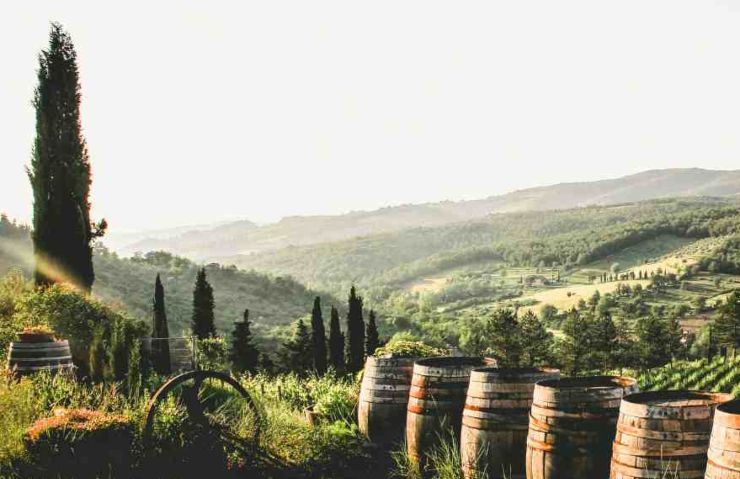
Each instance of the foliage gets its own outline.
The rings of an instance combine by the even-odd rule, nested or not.
[[[313,360],[313,369],[319,374],[323,374],[327,368],[327,343],[323,319],[321,308],[320,297],[315,297],[311,318],[311,337]]]
[[[730,348],[736,350],[740,349],[740,291],[734,291],[718,309],[718,311],[714,326],[714,331],[718,345]]]
[[[245,309],[242,323],[236,321],[232,335],[231,347],[229,355],[233,369],[238,372],[253,372],[257,370],[259,359],[259,352],[253,343],[252,334],[250,329],[249,310]]]
[[[337,371],[343,371],[345,364],[344,354],[345,342],[345,336],[341,330],[338,310],[333,305],[331,309],[329,344],[329,364]]]
[[[119,340],[120,355],[127,356],[131,346],[136,339],[147,333],[148,328],[143,324],[99,301],[63,285],[54,285],[47,288],[37,289],[16,297],[13,323],[17,325],[45,325],[52,329],[59,338],[69,339],[74,363],[79,369],[80,374],[86,375],[89,370],[90,351],[97,342],[105,345],[106,357],[96,356],[105,363],[104,368],[112,374],[116,371],[120,371],[123,366],[115,367],[114,356],[107,353],[107,347],[112,346],[114,340]],[[117,337],[114,331],[119,331]]]
[[[300,374],[306,374],[313,369],[313,359],[311,338],[307,328],[302,317],[296,322],[291,339],[285,343],[281,351],[283,368],[287,371],[291,371]]]
[[[347,338],[346,352],[347,370],[350,372],[356,372],[363,368],[365,353],[365,325],[363,315],[363,298],[357,295],[355,287],[351,286],[348,300],[347,327]]]
[[[39,477],[53,475],[57,477],[80,478],[95,478],[103,474],[122,474],[129,471],[133,460],[131,446],[134,437],[135,429],[132,418],[121,414],[113,414],[83,409],[56,409],[52,417],[39,419],[30,426],[26,432],[24,439],[29,456]]]
[[[716,356],[710,359],[705,358],[691,361],[675,361],[664,366],[644,371],[639,374],[633,373],[638,379],[641,390],[701,390],[731,393],[737,397],[740,393],[740,355],[730,358],[722,356]]]
[[[375,350],[375,357],[390,357],[405,358],[428,357],[441,356],[447,352],[429,345],[421,341],[407,338],[409,337],[401,333],[397,333],[384,345]]]
[[[37,285],[49,285],[60,281],[73,284],[85,291],[91,290],[94,279],[91,242],[105,230],[105,220],[98,225],[91,224],[89,195],[91,182],[91,171],[87,148],[82,132],[80,113],[81,98],[76,53],[70,36],[56,23],[52,23],[48,49],[43,51],[39,57],[38,82],[33,101],[36,111],[36,135],[31,163],[28,174],[33,190],[33,240],[36,259],[35,278]]]
[[[203,339],[216,336],[214,317],[214,303],[213,288],[208,282],[205,268],[201,268],[197,274],[195,286],[193,292],[192,331],[199,339]]]
[[[367,355],[373,355],[379,346],[380,344],[379,335],[376,323],[376,316],[374,311],[370,309],[369,317],[366,329],[365,346],[365,350]]]
[[[171,370],[169,343],[167,340],[169,337],[169,330],[167,320],[165,301],[165,291],[158,273],[155,280],[155,288],[153,304],[153,318],[152,337],[157,339],[152,342],[152,360],[154,370],[159,374],[168,375]]]
[[[197,340],[196,357],[197,364],[200,369],[209,370],[225,371],[228,370],[228,346],[224,338],[216,337],[208,337],[206,338]]]

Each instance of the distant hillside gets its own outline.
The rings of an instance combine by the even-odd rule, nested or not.
[[[608,205],[671,197],[708,196],[731,196],[740,194],[740,170],[728,171],[716,171],[693,168],[653,170],[620,178],[590,182],[560,184],[521,190],[480,200],[395,206],[368,212],[356,212],[335,216],[288,217],[277,223],[258,227],[248,221],[241,221],[165,237],[161,235],[133,243],[120,249],[116,243],[114,248],[126,254],[156,250],[164,250],[199,260],[277,250],[289,246],[302,246],[399,231],[410,228],[439,226],[478,219],[494,213],[551,210],[597,205]]]
[[[695,238],[740,233],[740,206],[736,200],[700,198],[654,200],[638,203],[543,212],[539,211],[495,214],[484,219],[430,228],[417,228],[325,244],[286,248],[272,252],[223,258],[224,262],[244,268],[290,275],[307,284],[323,288],[345,288],[351,282],[367,287],[392,289],[435,273],[471,263],[496,262],[524,266],[577,265],[596,260],[639,242],[666,234]]]
[[[93,294],[109,302],[117,304],[134,315],[146,320],[150,319],[155,275],[160,272],[166,291],[166,303],[171,335],[189,330],[192,307],[192,291],[198,265],[192,261],[163,252],[155,252],[127,259],[121,258],[102,247],[96,247],[94,257],[96,279],[93,289]],[[214,289],[216,326],[220,334],[231,333],[234,321],[240,320],[244,309],[249,307],[254,330],[260,341],[271,341],[280,330],[301,316],[310,313],[314,297],[320,295],[327,307],[332,303],[340,306],[339,302],[327,294],[309,290],[291,278],[276,277],[254,272],[239,271],[235,268],[212,264],[206,266],[208,278]],[[2,216],[0,220],[0,277],[13,268],[20,268],[29,278],[32,270],[32,247],[28,228],[14,223]]]

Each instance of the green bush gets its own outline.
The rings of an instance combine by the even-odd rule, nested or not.
[[[216,337],[211,338],[199,339],[197,342],[197,362],[199,369],[210,370],[224,371],[229,369],[228,352],[228,346],[224,338]]]
[[[101,302],[63,285],[54,285],[47,288],[32,290],[16,297],[13,318],[14,325],[45,325],[52,329],[59,337],[69,340],[74,363],[79,369],[80,375],[88,375],[90,371],[90,350],[92,345],[102,342],[112,350],[118,348],[122,350],[115,357],[112,352],[106,355],[104,370],[108,371],[107,379],[126,373],[122,364],[115,362],[115,358],[127,356],[134,341],[148,332],[148,328],[143,322],[135,320]],[[99,360],[102,354],[94,356]]]
[[[431,346],[421,341],[410,339],[405,336],[400,334],[396,334],[389,340],[387,344],[375,350],[375,357],[382,357],[386,356],[395,357],[422,357],[441,356],[445,354],[445,350]]]
[[[56,409],[52,417],[39,419],[30,426],[24,436],[24,443],[31,461],[30,470],[26,472],[31,476],[83,479],[121,475],[130,470],[133,461],[131,445],[134,439],[135,427],[131,418],[125,415],[108,413],[84,409]]]

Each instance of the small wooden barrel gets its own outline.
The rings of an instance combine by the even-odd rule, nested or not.
[[[8,356],[8,367],[19,375],[26,375],[43,370],[55,372],[63,370],[69,370],[73,368],[73,363],[69,344],[67,340],[43,342],[11,342]]]
[[[718,406],[715,413],[708,452],[708,461],[705,479],[740,479],[740,400],[734,400]]]
[[[637,390],[636,379],[614,376],[593,376],[539,381],[535,387],[529,421],[526,456],[526,479],[602,479],[608,477],[609,465],[621,398]]]
[[[420,464],[431,447],[439,443],[440,436],[451,431],[457,439],[459,436],[466,393],[471,370],[484,364],[482,358],[462,357],[442,357],[418,360],[414,365],[412,382],[408,402],[406,429],[407,452],[412,460]]]
[[[718,404],[731,400],[732,395],[697,391],[659,391],[633,394],[622,399],[613,450],[610,479],[629,479],[663,477],[667,470],[683,479],[703,479],[714,411]]]
[[[463,414],[460,444],[462,466],[465,477],[469,479],[479,477],[485,471],[490,479],[505,477],[509,479],[513,477],[523,477],[525,470],[525,460],[529,413],[536,381],[550,379],[559,379],[561,373],[556,369],[481,367],[472,370]]]
[[[381,358],[370,356],[366,360],[361,387],[358,406],[358,422],[361,433],[375,443],[388,444],[402,440],[403,436],[414,362],[417,358]]]

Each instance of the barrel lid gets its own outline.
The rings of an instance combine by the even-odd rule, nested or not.
[[[484,364],[483,359],[478,357],[434,357],[432,358],[426,358],[415,361],[415,365],[430,367],[449,367],[472,366],[479,366]]]
[[[584,390],[603,389],[626,388],[635,386],[637,382],[634,378],[623,376],[588,376],[584,377],[574,377],[558,379],[548,379],[540,381],[536,384],[538,388],[546,388],[556,390]]]

